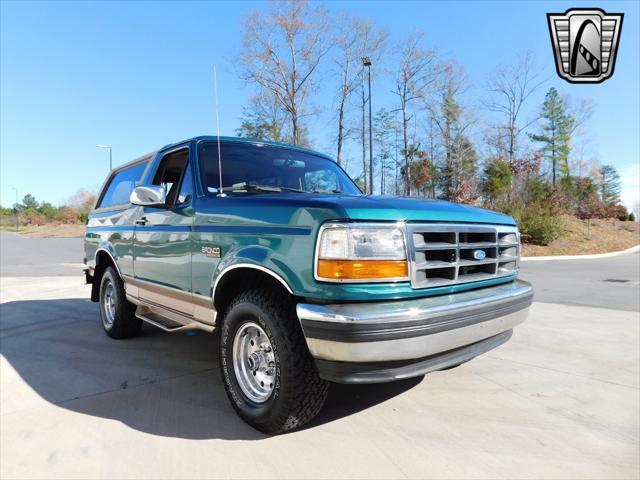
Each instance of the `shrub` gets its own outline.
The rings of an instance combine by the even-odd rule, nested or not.
[[[575,204],[571,190],[563,183],[559,183],[551,188],[549,197],[539,203],[549,209],[551,213],[558,215],[561,214],[571,213]]]
[[[51,204],[47,202],[43,202],[40,206],[38,210],[38,211],[46,217],[47,221],[51,221],[55,216],[58,210],[58,209]]]
[[[495,210],[506,214],[513,217],[519,224],[525,207],[524,202],[519,199],[513,199],[509,200],[499,201],[489,207]]]
[[[536,204],[532,204],[524,209],[519,220],[519,228],[524,240],[530,243],[542,245],[546,245],[560,238],[566,233],[562,222],[559,216],[553,214],[550,209],[544,207]]]
[[[547,182],[539,178],[533,178],[526,181],[525,186],[525,193],[527,196],[528,201],[539,203],[543,202],[548,200],[551,195],[552,190],[551,185]]]
[[[46,217],[42,214],[38,212],[31,209],[29,209],[19,214],[19,220],[21,224],[40,226],[46,224]]]
[[[560,216],[555,213],[552,208],[543,203],[537,203],[525,204],[521,199],[514,199],[509,201],[497,202],[493,208],[514,218],[517,222],[524,241],[528,243],[532,243],[542,245],[546,245],[561,237],[566,233]]]
[[[74,224],[79,222],[79,213],[77,209],[73,207],[66,206],[59,209],[55,219],[63,223],[68,224]]]
[[[625,206],[618,204],[614,205],[608,205],[605,210],[604,214],[605,214],[606,218],[616,218],[621,221],[627,221],[629,216]]]

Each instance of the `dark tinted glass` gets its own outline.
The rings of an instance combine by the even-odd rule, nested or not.
[[[242,191],[242,186],[259,186],[277,189],[289,189],[321,193],[341,193],[359,195],[360,191],[346,173],[331,160],[314,155],[285,148],[244,143],[221,143],[223,190],[228,193],[235,189]],[[217,194],[219,185],[217,142],[205,142],[199,145],[199,158],[204,190],[207,194]]]
[[[128,204],[131,193],[134,187],[138,184],[147,164],[143,162],[130,167],[119,172],[113,177],[100,203],[100,208],[118,205]]]
[[[193,195],[193,180],[191,172],[191,169],[187,163],[187,165],[183,177],[177,201],[177,204],[182,204],[186,203],[190,201]]]
[[[167,193],[166,200],[166,205],[168,206],[183,202],[177,201],[180,186],[179,184],[185,170],[188,166],[188,149],[184,149],[167,155],[162,159],[152,185],[163,186]]]

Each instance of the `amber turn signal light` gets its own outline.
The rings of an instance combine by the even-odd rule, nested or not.
[[[378,280],[387,278],[391,279],[406,278],[408,269],[406,260],[349,260],[319,259],[317,267],[317,275],[322,278],[334,280],[352,280],[373,279]]]

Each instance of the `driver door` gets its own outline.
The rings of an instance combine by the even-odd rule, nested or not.
[[[165,153],[159,161],[151,183],[166,188],[166,202],[164,206],[139,207],[134,233],[134,274],[138,290],[138,297],[147,302],[169,308],[187,316],[193,316],[193,306],[191,300],[192,284],[192,240],[191,228],[194,216],[194,202],[193,167],[189,146],[182,146]]]

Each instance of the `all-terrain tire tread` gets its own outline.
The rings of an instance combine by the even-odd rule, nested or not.
[[[309,351],[295,311],[295,306],[288,294],[275,289],[256,289],[243,292],[231,302],[226,312],[226,315],[236,306],[242,303],[251,303],[258,306],[268,315],[281,334],[286,337],[286,343],[278,346],[281,358],[286,358],[295,372],[293,376],[297,380],[284,387],[292,388],[292,395],[288,396],[286,408],[282,409],[288,415],[281,415],[272,419],[260,428],[263,431],[274,434],[281,433],[297,428],[309,422],[319,413],[325,402],[328,391],[328,383],[319,377],[314,361]],[[234,405],[241,417],[243,413]]]
[[[103,279],[109,273],[113,280],[114,287],[116,291],[117,300],[116,309],[116,319],[111,330],[106,332],[110,337],[116,339],[124,339],[134,337],[140,332],[142,325],[142,320],[135,316],[136,306],[127,300],[124,284],[115,270],[108,266],[103,275]]]

